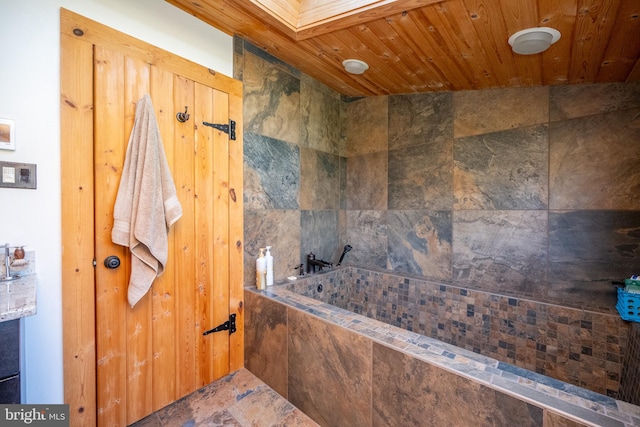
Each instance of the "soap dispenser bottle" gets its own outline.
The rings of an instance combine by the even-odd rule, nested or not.
[[[262,290],[266,289],[266,259],[264,256],[264,248],[260,248],[259,256],[256,261],[256,285],[257,289]]]
[[[274,277],[273,274],[273,257],[271,253],[270,252],[271,246],[266,246],[266,252],[265,256],[266,262],[266,285],[268,286],[272,286]]]

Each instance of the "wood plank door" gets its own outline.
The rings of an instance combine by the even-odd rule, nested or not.
[[[229,149],[229,135],[201,123],[229,123],[229,94],[195,82],[114,50],[97,46],[94,51],[95,113],[95,167],[96,257],[96,316],[98,375],[98,403],[99,425],[130,424],[184,395],[229,373],[230,335],[228,331],[205,335],[203,333],[229,320],[229,193]],[[113,209],[135,113],[135,103],[146,93],[150,94],[161,132],[165,152],[183,209],[183,216],[169,232],[169,257],[165,272],[155,280],[149,293],[131,309],[127,302],[127,286],[130,273],[130,254],[129,249],[112,243]],[[107,268],[101,261],[115,254],[123,264],[117,269]],[[189,111],[190,119],[182,124],[176,118],[176,112]]]
[[[71,129],[62,135],[63,151],[63,210],[69,219],[63,220],[64,245],[63,276],[69,279],[63,293],[65,332],[65,402],[71,405],[71,425],[125,426],[243,366],[242,237],[242,109],[241,86],[235,81],[63,9],[61,16],[63,80],[61,86],[63,102],[62,126]],[[152,100],[165,152],[184,214],[169,232],[169,258],[164,273],[155,280],[149,292],[131,309],[126,300],[131,261],[129,249],[112,243],[113,210],[137,102],[147,92]],[[238,123],[237,139],[231,141],[228,134],[201,123],[229,123],[230,117]],[[237,314],[237,332],[231,335],[226,331],[203,335],[207,331],[229,320],[229,314]],[[96,263],[94,275],[84,274],[88,252],[92,252]],[[114,254],[122,261],[119,268],[107,268],[103,261]],[[182,124],[175,116],[186,109],[191,118]],[[94,373],[87,369],[94,353]],[[90,192],[93,209],[85,202]],[[82,326],[93,323],[95,317],[95,329]]]

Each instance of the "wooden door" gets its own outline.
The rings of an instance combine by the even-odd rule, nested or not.
[[[76,274],[63,293],[65,309],[65,402],[71,404],[71,425],[125,426],[238,368],[243,365],[242,276],[242,165],[241,99],[236,81],[214,73],[79,16],[62,10],[63,71],[74,74],[62,83],[64,105],[74,108],[62,114],[62,122],[74,127],[66,138],[81,152],[73,155],[78,170],[66,173],[76,181],[84,181],[83,185],[63,187],[63,196],[76,206],[67,207],[82,218],[83,226],[79,228],[69,220],[77,235],[66,240],[62,269],[72,268],[67,247],[74,252],[73,262],[80,260],[92,241],[96,264],[94,302],[95,330],[93,338],[80,324],[86,312],[88,290],[79,291],[74,287],[84,281]],[[129,249],[112,243],[113,208],[135,113],[135,103],[146,93],[150,94],[159,126],[165,152],[183,210],[183,216],[169,231],[169,257],[164,274],[155,280],[149,293],[131,309],[127,302],[127,287],[130,271]],[[230,118],[238,123],[237,140],[230,140],[229,135],[202,123],[228,123]],[[229,320],[229,314],[237,314],[237,332],[202,333]],[[72,119],[89,120],[76,106],[86,104],[90,96],[93,109],[92,126],[79,127]],[[94,348],[94,376],[86,372],[87,363],[73,360],[90,356],[87,346]],[[86,212],[86,180],[91,180],[93,216]],[[109,269],[102,262],[113,254],[122,260],[119,268]],[[91,405],[92,386],[95,390],[95,423],[85,412]],[[72,150],[63,150],[63,183],[65,166],[72,165]],[[176,114],[186,109],[191,118],[183,123],[176,120]],[[89,235],[86,225],[88,215],[93,223],[93,236]],[[85,147],[90,132],[92,136],[92,150]],[[83,162],[90,162],[90,170]]]

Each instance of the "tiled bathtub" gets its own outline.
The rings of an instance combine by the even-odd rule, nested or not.
[[[440,314],[434,326],[427,326],[431,314],[419,315],[407,310],[413,305],[420,305],[421,298],[415,298],[410,279],[384,273],[347,267],[262,291],[246,288],[245,363],[247,368],[319,423],[326,426],[425,425],[470,425],[577,426],[581,425],[614,426],[640,425],[640,407],[492,358],[356,314],[339,307],[292,292],[293,288],[318,295],[318,285],[323,285],[321,295],[364,312],[376,309],[399,324],[404,323],[414,330],[456,331],[475,346],[483,346],[474,336],[481,333],[483,321],[503,331],[494,336],[496,350],[516,360],[524,358],[516,346],[511,348],[507,337],[501,338],[501,333],[535,343],[534,338],[515,331],[515,323],[527,323],[527,317],[536,319],[536,330],[542,313],[546,313],[547,322],[566,326],[579,334],[587,330],[599,336],[599,318],[591,318],[591,329],[585,319],[575,323],[572,312],[538,311],[541,307],[526,307],[533,302],[506,297],[506,307],[501,307],[502,301],[489,299],[486,308],[474,292],[458,289],[457,294],[447,285],[416,283],[422,290],[434,285],[439,292],[450,293],[455,304]],[[442,296],[429,295],[425,292],[423,306],[439,307]],[[502,316],[496,311],[491,311],[491,303],[506,310],[504,322],[491,320]],[[356,299],[349,302],[341,290],[352,285]],[[371,303],[371,292],[380,292],[386,299],[378,303]],[[386,283],[388,290],[365,289],[374,282]],[[408,302],[407,309],[399,309],[399,300]],[[564,343],[559,343],[556,355],[563,354]]]
[[[603,313],[540,302],[533,300],[462,288],[458,286],[432,282],[423,279],[367,269],[350,267],[331,271],[321,275],[311,276],[287,284],[287,289],[380,321],[461,347],[471,351],[613,397],[618,397],[624,352],[627,345],[628,325],[617,314]],[[318,293],[318,285],[322,285],[323,291]]]

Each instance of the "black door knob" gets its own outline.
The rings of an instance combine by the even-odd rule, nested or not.
[[[112,269],[118,268],[120,265],[120,259],[116,256],[107,256],[109,257],[105,258],[104,263],[105,267]]]

